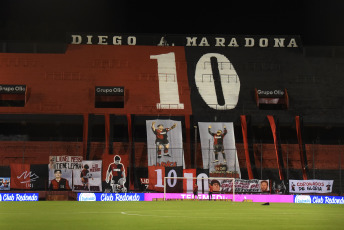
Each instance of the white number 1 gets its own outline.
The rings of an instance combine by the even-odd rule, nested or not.
[[[180,103],[178,87],[177,74],[176,69],[175,56],[174,52],[169,53],[157,55],[150,55],[150,59],[157,59],[158,69],[159,91],[160,99],[160,103],[157,103],[157,109],[184,109],[184,104]]]

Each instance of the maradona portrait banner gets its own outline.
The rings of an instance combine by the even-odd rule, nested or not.
[[[182,129],[180,121],[168,120],[146,120],[147,136],[148,160],[148,166],[161,166],[170,167],[183,166],[184,164],[183,142],[182,137]]]
[[[82,161],[82,169],[77,169],[73,170],[73,191],[87,192],[89,191],[98,192],[102,191],[102,161],[100,160],[96,160],[92,161]]]
[[[129,156],[127,155],[113,154],[103,154],[102,157],[103,168],[102,172],[103,184],[103,188],[106,193],[126,193],[128,189],[129,181],[128,173],[129,169]]]
[[[234,131],[233,122],[222,123],[224,122],[198,122],[201,142],[203,165],[203,169],[209,169],[209,177],[230,177],[241,178],[240,170],[235,143]]]

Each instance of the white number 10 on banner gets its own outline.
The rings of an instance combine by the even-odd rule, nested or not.
[[[195,77],[196,87],[205,103],[211,108],[218,110],[227,110],[235,108],[238,102],[240,87],[240,80],[233,66],[226,56],[216,53],[209,53],[202,56],[197,63],[195,73]],[[175,56],[174,51],[170,53],[157,55],[151,55],[150,59],[157,59],[158,69],[159,91],[160,103],[157,103],[157,109],[184,109],[184,104],[180,102],[177,77]]]
[[[163,177],[161,169],[157,169],[156,171],[155,169],[156,175],[156,182],[155,187],[161,188],[168,187],[169,188],[174,188],[177,184],[178,179],[182,180],[186,180],[184,190],[188,192],[192,192],[193,190],[194,181],[194,177],[193,173],[184,173],[184,177],[178,177],[177,174],[176,170],[172,169],[169,171],[166,177]],[[202,181],[206,181],[207,183],[208,176],[204,173],[200,173],[197,177],[197,183],[201,189],[202,186]],[[208,191],[208,187],[206,184],[204,187],[204,191]],[[167,183],[166,187],[164,185],[164,181],[165,182]]]
[[[171,170],[170,170],[167,177],[170,177],[167,181],[168,186],[172,188],[173,187],[177,184],[177,172],[173,169]],[[160,169],[155,170],[157,173],[157,185],[156,183],[155,187],[158,187],[163,188],[164,187],[163,183],[162,170]],[[172,181],[173,178],[173,183]]]

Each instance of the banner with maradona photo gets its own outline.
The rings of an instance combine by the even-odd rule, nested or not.
[[[87,192],[91,191],[94,192],[98,192],[102,191],[102,161],[100,160],[94,160],[92,161],[82,161],[82,168],[73,170],[73,191],[82,192]]]
[[[147,136],[148,160],[148,166],[158,166],[171,167],[184,166],[184,157],[183,148],[182,131],[181,122],[172,120],[146,120]]]
[[[199,128],[202,152],[203,166],[204,169],[209,169],[209,177],[226,177],[241,178],[240,170],[235,142],[233,122],[199,122]]]

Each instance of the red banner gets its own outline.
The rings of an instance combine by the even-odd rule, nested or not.
[[[164,190],[164,183],[165,171],[165,167],[161,166],[149,166],[148,169],[149,184],[148,187],[149,190],[155,190],[153,191],[163,192]]]
[[[251,166],[249,151],[247,135],[247,126],[246,117],[245,115],[241,115],[240,117],[241,121],[242,131],[244,146],[245,154],[247,169],[249,177],[249,179],[254,179],[254,178]]]
[[[186,179],[183,179],[183,193],[191,193],[193,190],[193,186],[197,181],[196,179],[190,180]],[[183,177],[192,178],[196,177],[196,169],[184,169],[183,172]]]
[[[37,175],[36,174],[32,174],[30,170],[30,164],[10,164],[11,170],[11,189],[31,189],[31,183],[32,181],[37,179]]]

